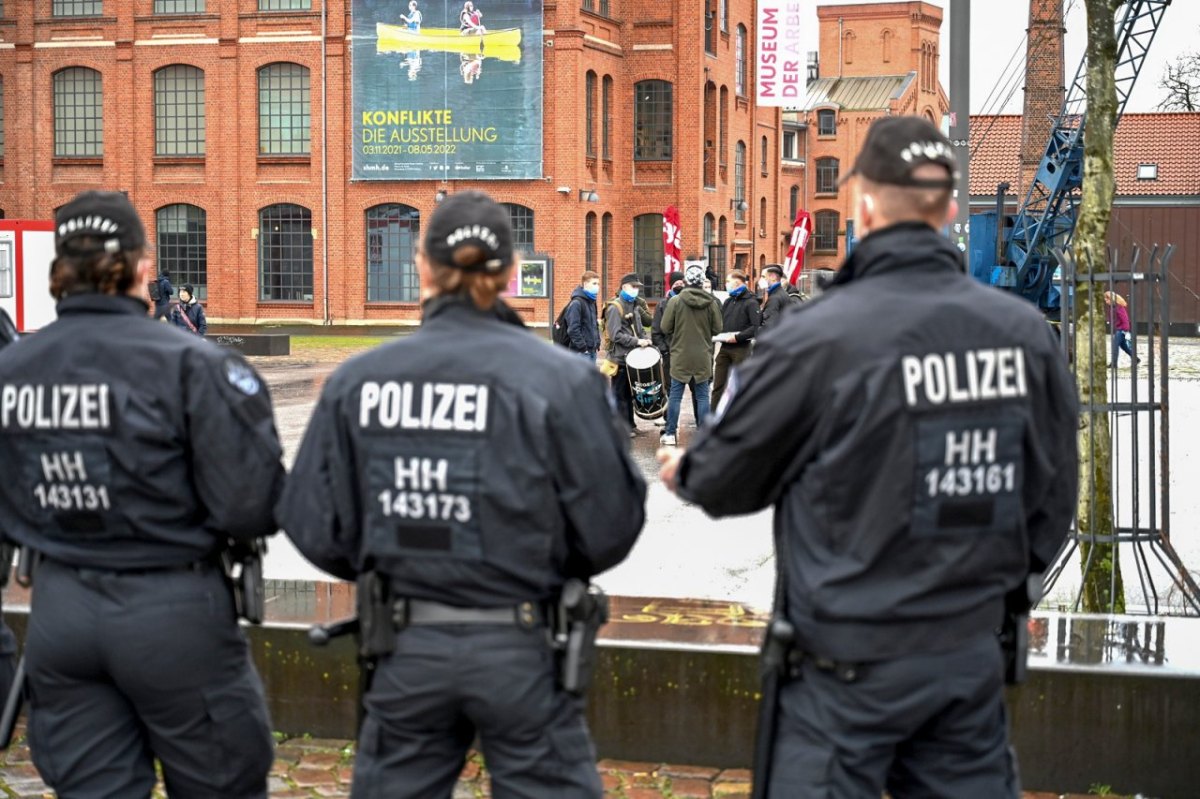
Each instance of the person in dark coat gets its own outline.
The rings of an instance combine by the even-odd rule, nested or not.
[[[573,292],[564,313],[564,320],[569,338],[568,349],[585,356],[595,361],[600,347],[600,339],[596,301],[599,293],[599,277],[594,271],[586,271],[581,277],[581,284]]]
[[[722,331],[719,337],[720,349],[715,358],[713,387],[711,403],[713,408],[718,407],[727,384],[730,370],[750,356],[753,341],[759,328],[760,310],[758,301],[748,289],[746,275],[738,270],[729,274],[730,292],[722,307]]]
[[[622,278],[618,295],[606,303],[603,320],[608,344],[607,358],[617,365],[618,369],[611,379],[611,385],[618,409],[618,414],[629,424],[631,436],[636,435],[632,394],[626,369],[625,357],[635,348],[651,346],[651,340],[645,337],[641,311],[637,302],[642,284],[636,273],[629,273]]]
[[[765,267],[763,274],[767,283],[761,305],[760,332],[765,332],[775,328],[779,325],[790,305],[789,297],[783,282],[783,271],[780,266],[772,264]]]
[[[661,444],[675,446],[680,405],[685,387],[689,387],[696,400],[696,423],[698,427],[703,425],[709,409],[709,391],[712,377],[714,338],[720,331],[722,322],[719,303],[713,295],[703,290],[704,271],[697,265],[691,265],[685,272],[685,287],[669,304],[663,318],[662,329],[671,341],[671,381],[666,425],[661,438]]]
[[[160,272],[154,281],[156,285],[158,297],[154,301],[154,319],[164,319],[168,318],[171,308],[171,298],[174,290],[170,281],[168,270],[164,268]]]
[[[179,327],[198,336],[206,336],[207,328],[206,316],[203,307],[194,296],[194,287],[190,284],[186,284],[179,290],[179,303],[173,306],[171,317],[172,321]]]

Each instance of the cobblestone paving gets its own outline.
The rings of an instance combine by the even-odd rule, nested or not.
[[[601,760],[598,765],[603,781],[606,799],[749,799],[751,772],[741,769],[722,769],[612,760]],[[289,739],[278,744],[270,779],[270,799],[342,799],[349,796],[352,771],[353,745],[348,741],[313,739]],[[21,799],[49,799],[55,795],[44,786],[30,760],[30,752],[23,740],[7,751],[0,767],[0,796]],[[451,799],[485,799],[490,796],[489,781],[480,756],[473,753],[468,760]],[[1060,793],[1024,793],[1024,799],[1059,799]],[[165,799],[161,784],[154,794],[155,799]],[[1086,799],[1083,795],[1068,794],[1062,799]]]

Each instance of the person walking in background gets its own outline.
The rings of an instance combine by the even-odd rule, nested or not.
[[[691,265],[685,272],[685,287],[668,305],[662,321],[662,329],[671,342],[670,389],[666,424],[661,439],[662,445],[671,446],[676,444],[680,407],[684,388],[689,387],[696,400],[696,425],[701,428],[709,409],[709,392],[713,371],[713,339],[722,329],[722,316],[718,299],[703,290],[704,274],[701,266]]]
[[[1110,368],[1117,368],[1119,361],[1119,354],[1121,350],[1128,354],[1133,364],[1137,364],[1140,359],[1135,356],[1131,343],[1132,336],[1131,325],[1127,307],[1127,302],[1123,296],[1115,292],[1104,291],[1104,301],[1107,307],[1108,320],[1112,330],[1112,339]]]
[[[423,18],[418,6],[417,0],[410,0],[408,5],[409,11],[408,15],[401,14],[400,17],[406,24],[408,30],[412,32],[419,32],[421,27]]]
[[[149,285],[150,298],[154,305],[154,319],[168,319],[171,308],[171,297],[174,291],[170,281],[168,272],[165,268],[160,271],[158,275]]]
[[[740,271],[733,271],[729,276],[730,289],[729,294],[722,307],[722,330],[717,339],[720,344],[720,349],[716,356],[714,370],[714,380],[711,404],[713,408],[718,407],[728,381],[729,371],[749,357],[752,344],[759,328],[760,312],[758,301],[748,289],[746,275]]]
[[[600,345],[597,308],[596,303],[599,291],[599,276],[594,271],[585,271],[581,277],[581,284],[573,292],[564,313],[564,322],[567,328],[568,340],[568,349],[595,361]]]
[[[203,307],[194,296],[194,287],[190,284],[186,284],[179,290],[179,303],[172,306],[171,319],[179,327],[191,333],[201,336],[206,335],[207,329],[206,317]]]

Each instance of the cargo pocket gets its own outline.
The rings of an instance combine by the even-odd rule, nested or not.
[[[262,694],[253,675],[245,675],[233,684],[213,687],[204,692],[204,700],[209,723],[210,744],[213,752],[212,771],[214,786],[224,791],[221,795],[227,798],[261,796],[264,791],[274,755],[272,738]]]

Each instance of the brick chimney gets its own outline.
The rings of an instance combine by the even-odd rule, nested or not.
[[[1031,184],[1046,148],[1053,123],[1051,119],[1060,113],[1064,97],[1063,0],[1030,0],[1030,8],[1026,62],[1026,77],[1021,140],[1019,198],[1023,199]]]

